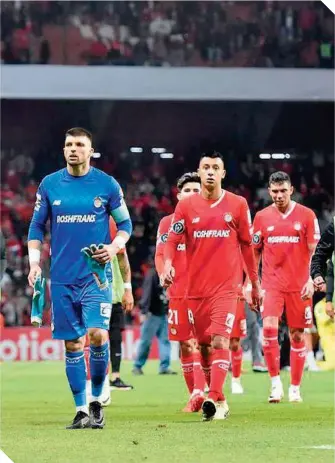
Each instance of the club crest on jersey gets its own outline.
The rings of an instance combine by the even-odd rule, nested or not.
[[[258,244],[259,244],[261,240],[260,235],[259,233],[256,233],[253,235],[252,242],[257,245]]]
[[[232,214],[230,213],[225,213],[224,216],[224,220],[228,223],[232,221],[233,219]]]
[[[100,197],[96,197],[95,199],[94,197],[94,205],[96,208],[100,208],[102,205],[102,199]]]
[[[294,224],[294,228],[296,231],[300,231],[301,230],[301,226],[300,222],[295,222]]]
[[[184,220],[182,220],[175,222],[172,226],[172,231],[176,234],[181,234],[183,233],[185,229]]]
[[[172,335],[176,335],[177,334],[177,330],[176,329],[172,327],[171,329],[170,327],[170,331]]]

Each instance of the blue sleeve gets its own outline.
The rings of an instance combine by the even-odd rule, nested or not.
[[[132,224],[129,213],[128,209],[124,200],[123,192],[118,182],[113,178],[111,178],[111,188],[109,200],[109,206],[110,214],[113,218],[116,224],[118,231],[124,231],[130,235],[131,235],[132,231]]]
[[[42,181],[37,192],[35,205],[32,219],[29,228],[28,237],[28,241],[33,240],[38,240],[42,242],[44,237],[46,223],[49,217],[49,205],[46,192],[45,190],[44,181]]]

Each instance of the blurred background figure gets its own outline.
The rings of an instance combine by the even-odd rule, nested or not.
[[[165,291],[160,285],[158,275],[153,266],[153,262],[150,262],[151,267],[147,272],[144,278],[143,285],[143,293],[139,305],[141,312],[140,318],[141,322],[141,336],[138,348],[137,354],[132,372],[136,375],[143,375],[142,369],[148,358],[153,338],[157,337],[159,345],[159,355],[160,361],[159,370],[159,374],[166,375],[177,374],[170,369],[170,362],[171,346],[168,337],[168,322],[167,318],[168,308],[168,303]]]

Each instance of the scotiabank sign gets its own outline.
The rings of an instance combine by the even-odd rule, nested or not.
[[[39,328],[25,327],[20,327],[16,328],[5,328],[0,331],[0,361],[31,361],[54,360],[62,360],[64,357],[64,342],[59,340],[53,340],[51,334],[50,328],[46,327]],[[123,358],[131,360],[135,357],[140,336],[140,329],[138,327],[127,329],[123,332],[123,343],[122,347],[123,353]],[[157,342],[155,339],[152,344],[149,359],[158,359],[158,351]]]

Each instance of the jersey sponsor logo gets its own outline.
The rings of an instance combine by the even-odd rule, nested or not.
[[[36,200],[34,210],[38,212],[40,209],[42,201],[42,198],[40,194],[38,193],[36,193]]]
[[[100,208],[101,207],[103,203],[101,198],[99,197],[95,197],[93,202],[95,207],[98,208]]]
[[[186,245],[184,244],[178,244],[177,249],[177,251],[186,251]]]
[[[72,215],[68,214],[70,215],[57,215],[57,223],[95,223],[97,217],[93,214],[81,215]]]
[[[269,237],[267,238],[267,242],[270,244],[291,243],[295,243],[295,244],[300,242],[300,237],[298,236],[272,236],[274,237]]]
[[[52,205],[54,206],[58,206],[61,205],[61,200],[54,200]]]
[[[294,224],[294,228],[296,231],[300,231],[301,229],[301,223],[299,222],[295,222]]]
[[[254,234],[252,240],[253,244],[257,245],[258,244],[259,244],[261,240],[260,233],[261,232],[258,232]]]
[[[225,213],[224,216],[224,220],[228,223],[232,221],[233,219],[232,214],[230,213]]]
[[[222,230],[206,230],[194,231],[193,236],[195,238],[229,238],[230,234],[230,230],[224,230],[220,229]]]
[[[201,222],[200,221],[200,217],[196,217],[192,219],[192,224],[197,223]]]
[[[183,218],[182,220],[178,221],[174,223],[173,223],[172,227],[172,231],[176,234],[183,234],[185,230],[185,226]]]

